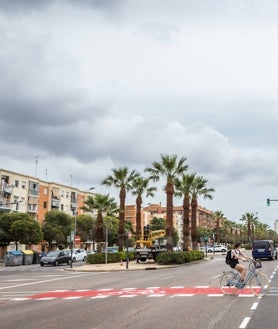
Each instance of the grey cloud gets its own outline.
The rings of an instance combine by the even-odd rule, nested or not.
[[[95,8],[104,9],[108,9],[110,10],[115,9],[122,5],[127,0],[82,0],[78,1],[74,0],[1,0],[0,5],[1,9],[11,13],[15,10],[20,11],[27,11],[31,9],[42,9],[51,6],[55,4],[66,5],[70,4],[76,6],[85,6]]]

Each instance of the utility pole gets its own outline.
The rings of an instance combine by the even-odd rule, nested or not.
[[[34,157],[35,159],[35,178],[37,178],[37,174],[38,160],[40,156],[36,156]]]

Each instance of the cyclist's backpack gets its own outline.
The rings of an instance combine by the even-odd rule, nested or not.
[[[231,251],[230,249],[227,253],[226,258],[225,260],[226,264],[230,265],[231,259],[232,261]]]

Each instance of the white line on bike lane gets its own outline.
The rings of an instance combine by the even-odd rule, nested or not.
[[[249,317],[245,317],[241,324],[240,323],[239,329],[242,329],[246,328],[247,325],[251,318]]]

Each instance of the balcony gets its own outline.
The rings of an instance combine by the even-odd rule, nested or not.
[[[60,200],[58,200],[52,199],[51,202],[51,207],[57,209],[55,208],[59,209],[60,205]]]

